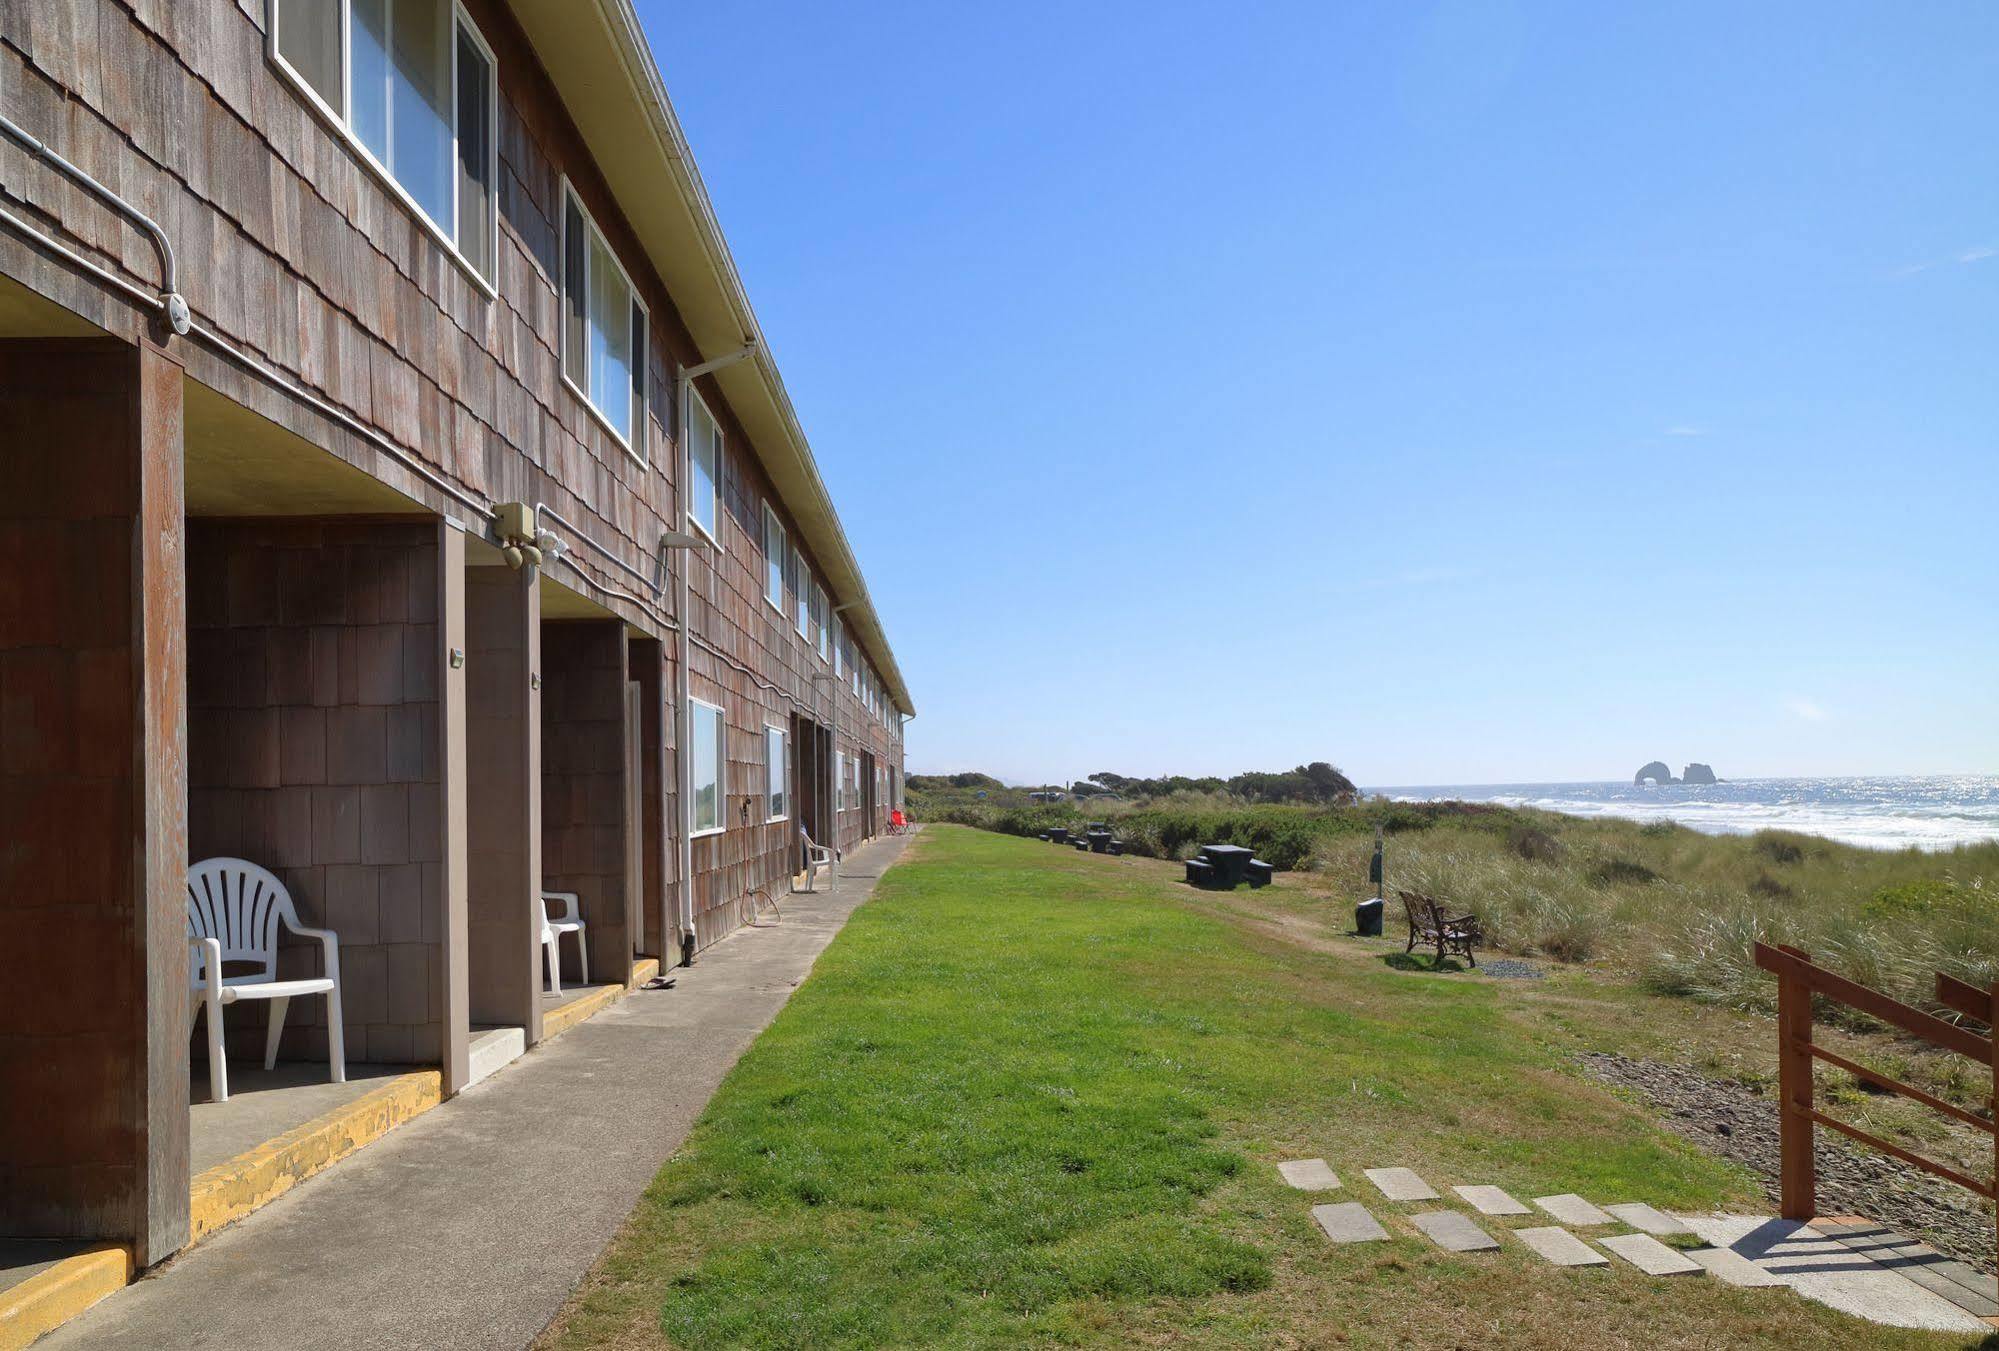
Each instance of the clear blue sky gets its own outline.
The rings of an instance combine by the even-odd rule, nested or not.
[[[921,711],[908,737],[912,772],[983,769],[1011,780],[1276,768],[1323,757],[1375,785],[1620,778],[1648,759],[1711,761],[1723,775],[1999,771],[1999,5],[1464,3],[688,5],[639,0],[665,79]]]

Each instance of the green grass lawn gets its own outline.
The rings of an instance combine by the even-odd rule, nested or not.
[[[1638,1109],[1563,1069],[1568,1052],[1591,1043],[1588,989],[1551,980],[1545,988],[1395,969],[1376,948],[1244,919],[1230,901],[1189,892],[1155,862],[1100,858],[965,828],[930,827],[853,918],[778,1019],[747,1053],[545,1342],[558,1346],[1010,1346],[1024,1343],[1262,1345],[1541,1345],[1586,1336],[1590,1346],[1945,1346],[1960,1340],[1873,1329],[1781,1291],[1736,1291],[1707,1278],[1658,1281],[1624,1270],[1560,1272],[1511,1242],[1500,1253],[1454,1258],[1432,1247],[1360,1178],[1361,1168],[1408,1163],[1434,1184],[1496,1182],[1522,1198],[1562,1191],[1683,1208],[1762,1207],[1752,1180],[1662,1131]],[[1308,1218],[1313,1200],[1364,1199],[1396,1236],[1390,1243],[1333,1247]],[[1324,1155],[1349,1186],[1315,1198],[1281,1185],[1276,1160]],[[1608,1028],[1631,1023],[1631,997],[1603,995]]]

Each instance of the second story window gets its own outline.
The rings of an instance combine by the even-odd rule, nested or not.
[[[822,661],[828,660],[828,647],[830,632],[828,621],[828,598],[824,587],[815,580],[812,589],[812,617],[815,625],[816,645]]]
[[[364,158],[491,292],[497,251],[497,83],[494,55],[467,15],[451,0],[269,0],[270,51],[277,66],[307,94],[312,105],[360,149]]]
[[[685,426],[688,443],[688,483],[685,494],[688,520],[719,546],[718,521],[722,433],[705,402],[688,381],[686,395]]]
[[[766,559],[766,599],[771,606],[783,613],[784,603],[787,540],[784,528],[773,510],[766,503],[764,521],[764,540]]]
[[[565,182],[562,238],[563,274],[563,375],[628,451],[644,464],[645,383],[647,314],[620,262],[574,192]]]

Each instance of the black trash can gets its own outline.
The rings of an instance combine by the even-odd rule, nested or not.
[[[1355,909],[1355,928],[1359,936],[1368,937],[1380,937],[1383,933],[1383,919],[1384,901],[1379,898],[1370,898],[1359,903]]]

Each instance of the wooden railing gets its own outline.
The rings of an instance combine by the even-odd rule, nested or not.
[[[1755,945],[1756,965],[1778,976],[1780,1135],[1781,1154],[1780,1205],[1784,1218],[1803,1221],[1816,1216],[1815,1126],[1822,1125],[1989,1199],[1999,1199],[1999,1131],[1990,1115],[1982,1116],[1864,1066],[1814,1043],[1814,995],[1842,1003],[1921,1040],[1976,1061],[1999,1084],[1999,1047],[1992,1036],[1983,1036],[1813,964],[1808,954],[1794,947]],[[1880,1089],[1912,1099],[1994,1138],[1994,1172],[1981,1180],[1944,1165],[1818,1111],[1814,1101],[1813,1060],[1824,1061]],[[1937,1003],[1991,1027],[1995,1004],[1999,1004],[1999,982],[1986,991],[1940,973],[1936,977]]]

